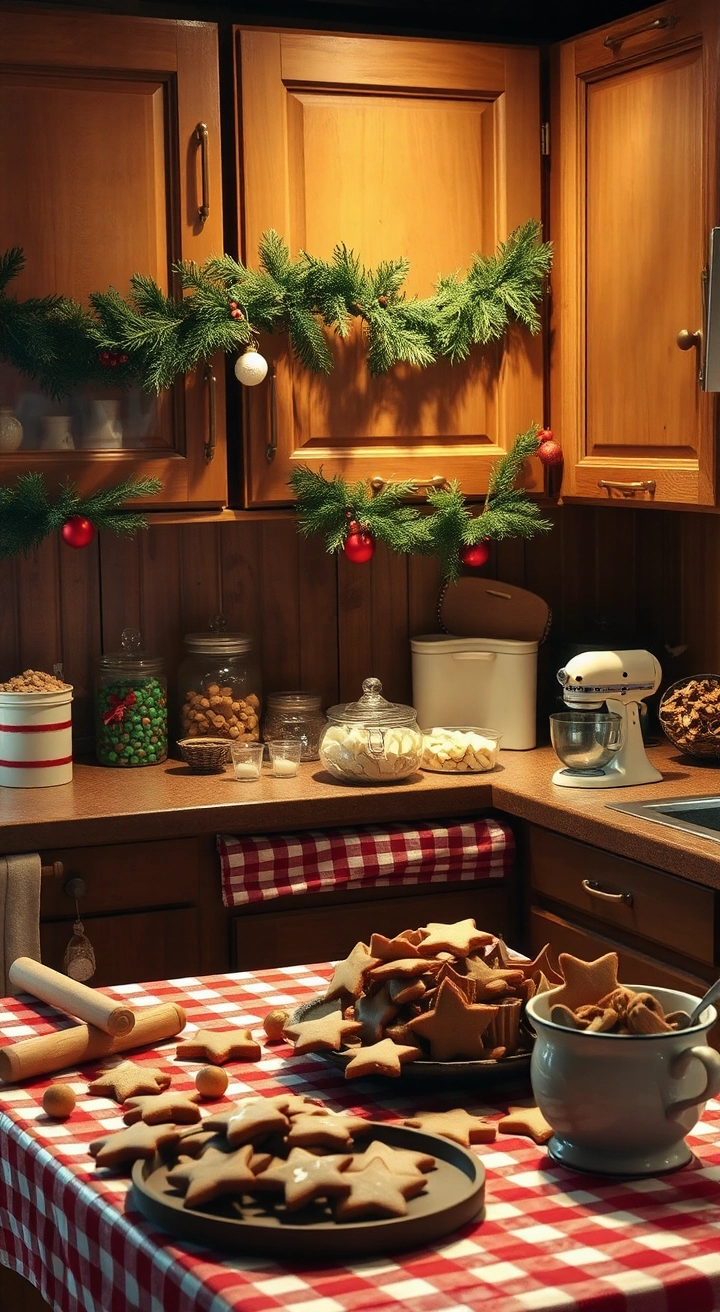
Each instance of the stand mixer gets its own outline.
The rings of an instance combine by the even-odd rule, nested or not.
[[[567,713],[551,717],[552,742],[556,752],[567,765],[555,772],[551,781],[559,786],[579,788],[603,788],[635,785],[660,781],[663,775],[649,763],[643,744],[640,720],[639,703],[658,689],[662,673],[658,662],[650,652],[638,649],[623,651],[589,651],[573,657],[556,675],[563,688],[563,699],[567,707],[584,712],[597,712],[606,702],[609,716],[576,717]],[[583,730],[590,748],[595,744],[596,752],[588,755],[588,763],[579,768],[571,764],[578,741],[577,730]],[[611,723],[620,733],[605,746],[596,736],[593,744],[595,719]],[[620,717],[620,725],[614,719],[614,715]]]

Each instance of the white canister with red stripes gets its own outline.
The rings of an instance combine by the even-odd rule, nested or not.
[[[0,787],[41,787],[69,783],[72,779],[72,745],[71,712],[72,688],[69,686],[57,691],[0,692]]]

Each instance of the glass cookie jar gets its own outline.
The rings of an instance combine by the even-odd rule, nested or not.
[[[257,741],[260,736],[261,693],[260,674],[252,637],[242,632],[226,632],[224,618],[217,616],[211,622],[210,632],[187,633],[184,640],[188,655],[178,670],[179,710],[182,737],[201,737],[224,738],[230,742]]]
[[[362,784],[391,782],[405,778],[418,768],[422,750],[422,736],[419,730],[414,707],[389,702],[382,695],[382,684],[375,677],[363,681],[363,695],[358,701],[332,707],[327,710],[328,723],[320,742],[319,751],[322,764],[335,777]]]
[[[167,715],[167,684],[162,657],[149,655],[142,649],[140,632],[126,628],[121,635],[121,651],[101,656],[98,665],[95,708],[96,751],[98,761],[105,766],[134,767],[158,764],[166,759],[168,740]]]
[[[301,761],[313,761],[319,759],[319,740],[327,722],[322,712],[320,695],[297,691],[271,694],[267,698],[267,710],[263,725],[263,738],[265,742],[294,739],[299,739],[301,743]]]

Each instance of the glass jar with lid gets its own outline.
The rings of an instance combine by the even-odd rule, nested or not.
[[[266,715],[263,724],[263,740],[267,742],[290,739],[299,739],[301,743],[301,761],[311,761],[319,759],[319,740],[327,722],[321,708],[321,695],[299,691],[268,694]]]
[[[407,777],[418,768],[422,750],[422,739],[414,708],[389,702],[382,695],[382,685],[377,678],[369,678],[362,683],[363,695],[358,701],[332,707],[327,710],[328,725],[321,738],[319,749],[321,761],[327,770],[336,777],[359,783],[387,783]]]
[[[227,631],[226,622],[222,616],[215,616],[210,622],[210,631],[187,634],[184,639],[187,655],[178,671],[178,684],[181,737],[222,738],[230,741],[257,741],[260,736],[261,690],[259,665],[255,656],[253,638],[247,633]]]
[[[129,627],[122,632],[120,651],[103,655],[99,658],[95,699],[96,755],[101,764],[120,767],[136,767],[156,764],[166,759],[168,739],[167,718],[167,686],[163,657],[150,655],[142,649],[140,632]]]

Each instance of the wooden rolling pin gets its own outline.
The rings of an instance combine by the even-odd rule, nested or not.
[[[130,1034],[135,1024],[136,1016],[131,1008],[105,996],[97,991],[54,970],[28,957],[17,957],[10,967],[8,977],[15,988],[21,989],[67,1014],[115,1036]]]
[[[137,1011],[134,1029],[129,1034],[113,1036],[91,1025],[81,1024],[46,1035],[34,1037],[0,1048],[0,1079],[7,1083],[17,1082],[102,1058],[115,1053],[151,1045],[173,1037],[185,1028],[186,1018],[183,1009],[175,1003],[164,1003]]]

